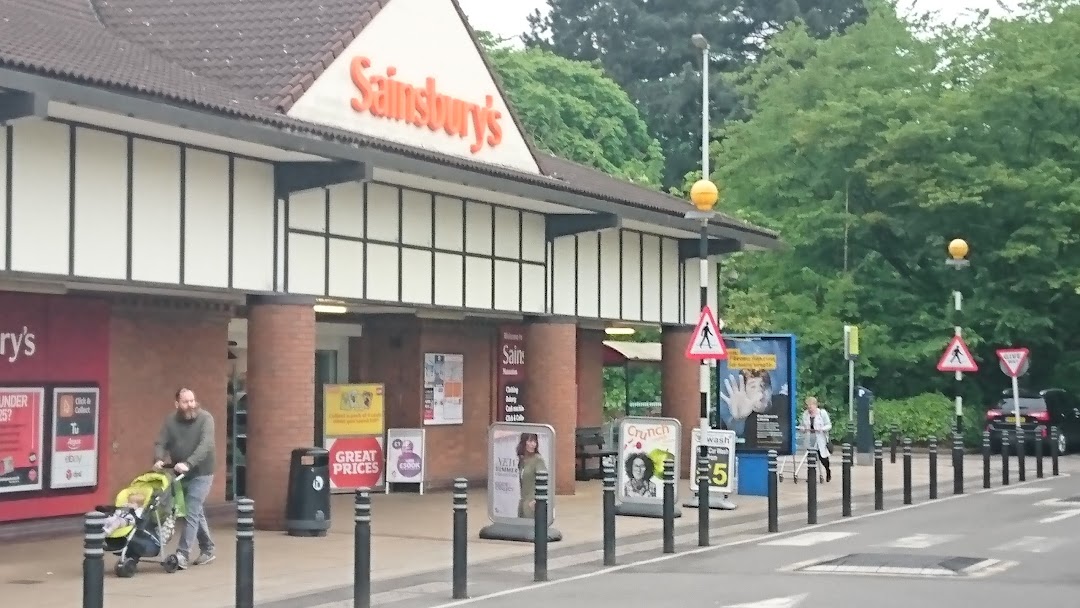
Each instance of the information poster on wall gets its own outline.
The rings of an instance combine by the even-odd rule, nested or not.
[[[454,425],[463,423],[463,387],[464,355],[458,354],[426,353],[424,361],[424,425]]]
[[[524,327],[516,326],[504,326],[500,328],[499,350],[499,364],[497,372],[497,379],[499,398],[499,404],[497,412],[497,420],[501,422],[527,422],[524,381],[526,377],[525,362],[525,344]]]
[[[724,337],[729,356],[717,364],[718,398],[718,418],[723,428],[735,432],[740,452],[761,452],[774,449],[781,455],[792,454],[795,357],[793,335],[730,335]]]
[[[390,484],[397,483],[419,484],[422,495],[425,467],[424,457],[425,439],[425,429],[417,429],[397,428],[387,430],[386,471],[386,491],[390,492]]]
[[[674,418],[626,417],[621,420],[619,432],[620,442],[618,470],[618,488],[616,494],[622,502],[662,504],[663,467],[666,460],[673,460],[675,464],[675,479],[679,479],[679,457],[681,449],[681,424]]]
[[[50,487],[57,489],[94,487],[98,484],[100,392],[98,388],[53,388],[53,401],[52,448]]]
[[[537,471],[543,470],[549,472],[549,524],[554,522],[554,511],[555,431],[550,425],[517,423],[495,423],[489,429],[488,515],[492,522],[520,525],[531,525],[535,514],[535,476]]]
[[[383,436],[378,436],[332,438],[327,441],[327,449],[329,453],[330,484],[331,490],[354,490],[360,488],[374,488],[382,484],[384,475],[384,460]]]
[[[42,490],[42,452],[44,437],[44,402],[45,392],[43,388],[14,388],[0,387],[0,493],[10,493]]]
[[[708,429],[705,435],[705,444],[707,451],[708,473],[708,479],[710,494],[728,494],[734,491],[733,480],[735,473],[736,436],[734,432],[726,430]],[[690,478],[691,482],[690,486],[693,493],[697,494],[697,462],[701,433],[700,428],[694,427],[691,433],[691,458],[694,473]]]
[[[385,388],[383,384],[344,384],[340,385],[324,385],[324,434],[326,438],[374,435],[381,435],[384,431],[384,414]]]

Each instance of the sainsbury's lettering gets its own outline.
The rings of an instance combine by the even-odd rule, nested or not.
[[[27,326],[23,326],[21,332],[0,332],[0,359],[5,359],[10,363],[14,363],[18,360],[20,356],[31,357],[36,353],[36,335],[29,330]]]
[[[425,126],[434,133],[442,129],[447,135],[465,138],[471,134],[473,141],[469,148],[471,153],[476,154],[486,145],[495,148],[502,142],[503,133],[501,123],[502,113],[494,107],[494,97],[486,94],[483,106],[439,92],[436,78],[427,77],[424,86],[416,86],[396,79],[397,67],[387,66],[384,74],[369,73],[372,63],[368,57],[358,56],[353,59],[350,65],[350,77],[359,95],[351,99],[350,104],[354,111],[409,124],[419,128]]]

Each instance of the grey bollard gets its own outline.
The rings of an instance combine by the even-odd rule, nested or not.
[[[929,478],[929,499],[933,500],[938,497],[938,446],[936,437],[928,437],[928,444]]]
[[[370,608],[371,604],[371,500],[369,488],[360,488],[355,491],[354,506],[354,597],[353,602],[354,608]]]
[[[808,469],[807,478],[807,521],[808,525],[813,525],[817,524],[817,508],[818,460],[818,450],[812,448],[807,455],[807,465]]]
[[[1027,435],[1024,429],[1016,429],[1016,442],[1018,470],[1018,482],[1026,482],[1026,461]]]
[[[467,586],[467,569],[468,565],[467,550],[468,532],[467,491],[468,483],[466,478],[455,478],[453,487],[452,552],[452,599],[464,599],[468,597]]]
[[[842,517],[850,517],[852,514],[852,490],[851,479],[853,459],[853,446],[846,442],[842,447]]]
[[[882,445],[880,441],[876,441],[874,449],[874,469],[875,485],[874,492],[875,510],[879,511],[884,509],[883,474],[883,460]]]
[[[240,498],[237,502],[235,574],[235,608],[254,608],[254,501],[248,498]]]
[[[953,495],[964,494],[964,471],[963,448],[962,437],[958,434],[953,434],[953,472],[954,482]]]
[[[1010,470],[1009,472],[1010,463],[1009,452],[1011,448],[1010,446],[1009,435],[1006,431],[1002,431],[1001,436],[1001,449],[1002,471],[1002,485],[1007,487],[1010,483]]]
[[[903,456],[902,471],[903,479],[903,504],[908,505],[912,504],[912,440],[909,438],[903,438]]]
[[[710,497],[709,480],[709,465],[706,446],[702,445],[699,451],[697,467],[698,520],[698,545],[702,547],[709,546],[710,542],[710,527],[709,501]]]
[[[549,579],[548,566],[548,512],[549,490],[549,476],[547,471],[537,471],[535,481],[536,498],[534,516],[534,582],[544,582]]]
[[[663,509],[662,513],[663,521],[663,553],[668,554],[675,552],[674,539],[674,522],[675,492],[674,469],[674,461],[670,459],[664,460],[663,475]]]
[[[1044,440],[1043,433],[1036,429],[1034,440],[1034,445],[1036,469],[1036,478],[1040,479],[1044,478]]]
[[[991,436],[989,431],[984,431],[982,439],[983,473],[983,488],[987,489],[991,488]]]
[[[603,562],[605,566],[616,566],[616,517],[615,510],[616,474],[613,466],[609,463],[605,462],[603,466]]]
[[[89,512],[85,514],[84,527],[84,550],[82,592],[82,608],[103,608],[104,602],[104,546],[105,538],[104,525],[106,514],[99,512]]]
[[[768,503],[768,531],[771,533],[779,532],[778,517],[778,500],[777,457],[778,455],[776,450],[769,450],[767,454],[767,471],[768,479],[767,483]]]
[[[1059,458],[1061,454],[1060,443],[1060,431],[1055,425],[1051,429],[1051,456],[1052,476],[1059,476]]]

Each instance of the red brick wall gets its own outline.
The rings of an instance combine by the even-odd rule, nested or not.
[[[603,425],[603,341],[605,336],[604,331],[579,329],[577,333],[578,337],[577,364],[578,403],[577,422],[579,427],[597,427]]]
[[[420,323],[416,318],[396,316],[381,316],[364,318],[362,337],[350,339],[350,381],[380,383],[385,385],[386,428],[418,428],[422,420],[422,400],[423,378],[422,355],[420,349]]]
[[[578,398],[577,375],[577,326],[570,322],[539,322],[528,325],[526,333],[526,367],[527,371],[526,390],[529,401],[527,408],[528,422],[550,424],[556,431],[556,465],[554,473],[554,486],[557,495],[571,495],[575,493],[575,431],[578,419],[577,406]]]
[[[662,364],[661,379],[662,387],[661,406],[662,416],[679,419],[682,429],[682,441],[680,470],[682,478],[689,478],[691,467],[690,443],[692,429],[699,424],[700,406],[699,376],[700,372],[698,362],[686,359],[684,355],[687,342],[691,339],[693,328],[687,327],[665,327],[662,332]]]
[[[111,413],[109,418],[110,464],[106,479],[113,494],[137,475],[149,469],[153,462],[153,443],[163,419],[174,411],[175,391],[182,386],[193,390],[203,407],[215,417],[217,473],[209,503],[224,503],[225,472],[228,315],[217,312],[194,309],[181,310],[140,305],[117,305],[113,307],[110,329],[110,355],[109,394]]]

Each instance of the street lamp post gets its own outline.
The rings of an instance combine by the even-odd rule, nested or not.
[[[690,198],[695,208],[685,214],[685,218],[700,220],[699,238],[699,279],[700,307],[702,311],[708,304],[708,223],[715,215],[714,207],[719,199],[719,189],[709,178],[709,43],[702,34],[694,34],[691,39],[693,45],[702,52],[702,104],[701,161],[702,177],[691,186]],[[697,459],[701,460],[707,458],[708,450],[705,439],[709,426],[709,416],[711,380],[710,367],[707,360],[702,360],[700,368],[700,416],[699,425],[700,438]],[[736,505],[730,501],[729,495],[725,495],[718,508],[728,510],[735,509]],[[699,502],[708,498],[699,496]]]
[[[956,238],[951,241],[948,246],[948,252],[950,257],[945,263],[961,271],[968,266],[969,262],[966,258],[969,252],[969,245],[964,239]],[[961,391],[961,384],[963,376],[962,372],[956,370],[955,375],[956,384],[955,399],[955,432],[957,436],[961,435],[963,420],[963,399]],[[962,329],[961,330],[962,292],[957,288],[953,293],[953,297],[955,316],[954,332],[957,337],[961,337]]]

